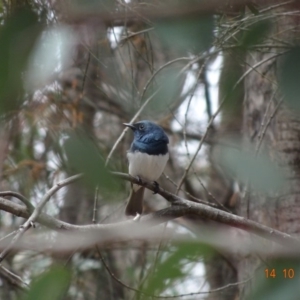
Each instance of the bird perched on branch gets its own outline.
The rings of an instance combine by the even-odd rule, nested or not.
[[[127,155],[129,163],[129,174],[138,178],[156,182],[161,175],[169,158],[168,148],[169,138],[161,127],[150,121],[145,120],[132,124],[125,123],[123,124],[133,130],[134,138]],[[142,213],[143,207],[144,187],[132,183],[131,192],[128,201],[125,213],[128,215],[139,217]]]

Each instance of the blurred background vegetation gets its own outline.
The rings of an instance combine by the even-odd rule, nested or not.
[[[2,250],[25,219],[8,208],[7,200],[22,206],[18,196],[6,191],[18,192],[35,206],[55,183],[79,172],[85,172],[84,180],[69,185],[54,195],[42,211],[69,224],[115,223],[127,219],[124,215],[125,201],[129,191],[128,184],[116,180],[107,170],[127,172],[126,152],[133,136],[128,133],[116,144],[123,130],[122,122],[145,119],[153,120],[164,128],[170,139],[170,160],[159,183],[167,190],[195,202],[200,199],[227,211],[290,234],[297,234],[300,230],[300,148],[299,104],[300,52],[299,44],[300,4],[296,1],[212,1],[201,0],[177,1],[101,0],[71,1],[47,0],[1,0],[0,8],[0,193],[0,222],[0,246]],[[0,299],[177,299],[299,299],[300,266],[297,255],[293,258],[269,253],[259,254],[248,249],[244,239],[232,239],[230,227],[191,214],[162,225],[190,238],[191,242],[175,243],[170,239],[117,241],[84,250],[74,247],[73,251],[36,250],[26,232],[22,239],[28,242],[25,247],[13,249],[0,264]],[[169,206],[161,196],[155,195],[147,198],[144,204],[144,213],[150,213]],[[49,242],[55,238],[52,231],[37,222],[28,232],[43,234]],[[215,232],[225,233],[219,241],[219,247],[208,245],[206,238]],[[222,246],[223,239],[232,244],[231,250]]]

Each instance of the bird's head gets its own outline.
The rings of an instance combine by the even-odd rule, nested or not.
[[[167,144],[169,143],[169,140],[163,129],[158,125],[152,122],[147,120],[144,120],[133,124],[125,123],[124,124],[124,125],[132,129],[134,134],[134,138],[139,141],[143,143],[154,143],[161,142]]]

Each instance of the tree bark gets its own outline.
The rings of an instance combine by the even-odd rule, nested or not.
[[[242,198],[239,208],[240,215],[287,233],[292,234],[300,232],[300,172],[300,149],[299,151],[300,122],[299,115],[293,113],[284,104],[280,105],[281,95],[277,89],[276,78],[277,74],[280,69],[281,58],[274,58],[260,65],[245,78],[244,121],[244,137],[256,146],[262,132],[262,123],[266,124],[270,118],[272,119],[263,138],[263,147],[269,154],[274,163],[279,166],[281,170],[289,181],[286,187],[275,194],[264,194],[258,193],[250,189],[246,196]],[[239,260],[238,267],[238,281],[244,280],[252,276],[264,262],[256,256],[252,256]],[[276,19],[275,25],[271,35],[288,42],[292,41],[291,31],[287,30],[291,26],[295,26],[297,21],[294,17],[285,16],[284,18]],[[268,52],[251,52],[247,57],[247,64],[252,66],[274,55],[276,50]],[[257,276],[254,276],[254,280],[240,287],[240,296],[243,300],[249,293]]]

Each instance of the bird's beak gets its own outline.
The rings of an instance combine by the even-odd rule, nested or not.
[[[133,130],[137,129],[134,127],[134,125],[127,123],[123,123],[123,125],[125,125],[127,127],[131,128]]]

